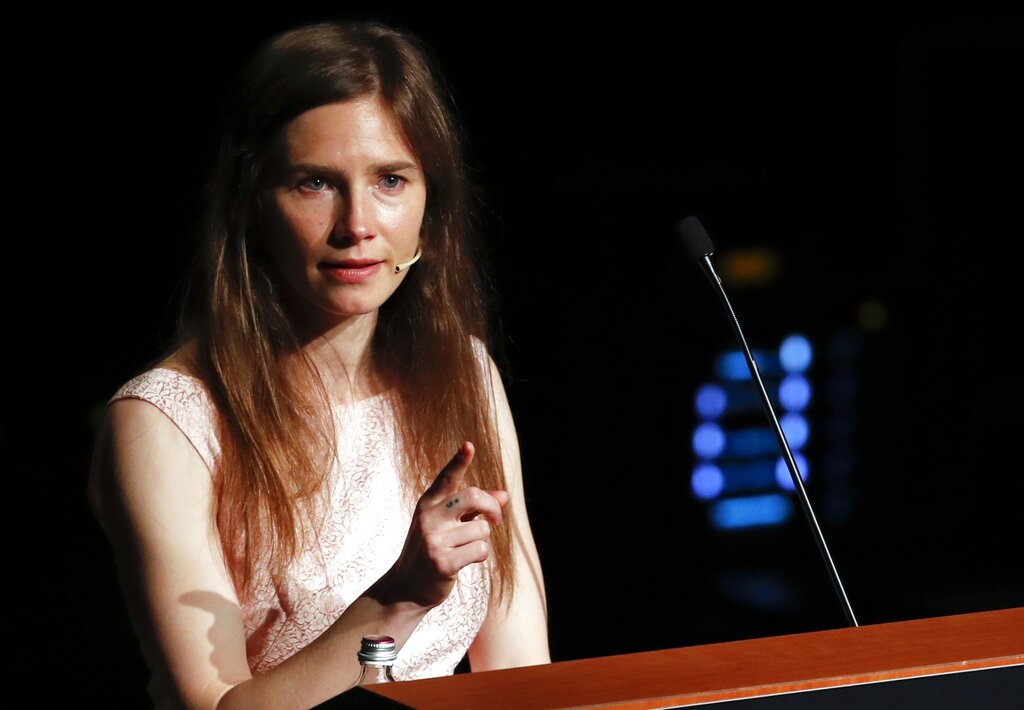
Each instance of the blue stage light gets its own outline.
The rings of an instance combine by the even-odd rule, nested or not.
[[[725,455],[740,458],[752,458],[765,455],[774,457],[779,451],[779,447],[773,432],[765,426],[730,431],[725,438],[724,451]]]
[[[721,427],[711,422],[706,422],[698,426],[694,432],[692,442],[693,449],[698,458],[713,459],[721,454],[725,446],[725,435]]]
[[[739,350],[729,350],[721,353],[715,360],[714,369],[719,378],[724,381],[748,381],[752,379],[744,354]],[[760,350],[753,350],[752,355],[763,377],[775,377],[783,374],[778,354]]]
[[[791,411],[801,411],[807,407],[811,399],[812,389],[810,384],[805,376],[797,374],[792,374],[785,377],[781,382],[778,389],[780,403],[784,409]]]
[[[795,491],[795,486],[784,457],[780,456],[776,462],[775,471],[775,475],[776,481],[781,489],[788,491]],[[809,476],[809,467],[805,458],[798,452],[793,452],[793,457],[801,476],[801,479],[806,483]]]
[[[785,496],[777,494],[764,495],[720,500],[712,504],[710,511],[711,521],[714,527],[721,529],[736,529],[780,524],[788,519],[792,513],[792,504]]]
[[[781,418],[780,423],[787,441],[792,449],[798,449],[802,448],[806,445],[809,438],[809,425],[806,418],[802,415],[798,413],[787,413]]]
[[[698,391],[695,399],[697,411],[702,418],[711,420],[719,418],[725,410],[728,403],[728,399],[724,389],[720,386],[716,384],[705,384]]]
[[[727,413],[739,413],[749,411],[755,411],[760,412],[763,406],[756,390],[747,382],[737,382],[725,383],[723,386],[727,402]]]
[[[806,371],[809,367],[813,358],[813,348],[808,339],[800,335],[791,335],[784,340],[779,350],[779,358],[783,370],[790,373],[798,373]]]
[[[728,351],[719,355],[716,360],[715,366],[715,370],[721,380],[730,381],[741,381],[750,380],[751,376],[744,355],[739,351]]]
[[[775,471],[774,460],[770,458],[760,458],[752,461],[742,462],[723,463],[718,466],[724,479],[724,490],[729,493],[773,490],[775,486]]]
[[[691,486],[694,493],[698,498],[709,500],[717,497],[722,492],[724,485],[724,477],[719,467],[709,463],[702,463],[694,468],[691,479]]]

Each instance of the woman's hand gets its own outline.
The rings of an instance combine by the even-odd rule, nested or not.
[[[509,502],[509,494],[504,491],[484,491],[475,487],[460,487],[475,453],[472,442],[464,442],[459,450],[418,501],[402,552],[392,567],[367,593],[383,604],[407,602],[429,609],[442,603],[452,590],[460,570],[467,565],[486,560],[491,551],[490,540],[491,525],[502,525],[502,507]]]

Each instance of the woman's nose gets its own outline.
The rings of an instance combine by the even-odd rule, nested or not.
[[[343,200],[336,220],[334,233],[337,238],[347,242],[357,242],[376,236],[375,212],[369,196],[360,194],[358,190],[353,190]]]

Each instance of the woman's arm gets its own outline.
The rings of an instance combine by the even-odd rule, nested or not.
[[[547,607],[543,576],[526,509],[519,448],[513,420],[499,372],[492,360],[490,364],[496,408],[495,414],[502,451],[502,458],[512,506],[513,537],[516,571],[513,598],[491,608],[480,631],[469,650],[471,669],[477,671],[550,663],[547,627]]]
[[[276,667],[253,677],[248,667],[240,605],[224,561],[213,519],[214,493],[209,469],[181,431],[159,409],[141,400],[124,399],[110,404],[97,447],[89,488],[90,500],[111,541],[128,607],[146,659],[171,707],[206,708],[308,708],[348,689],[360,673],[356,652],[363,634],[393,635],[400,649],[429,609],[444,600],[462,566],[486,558],[486,525],[480,520],[471,525],[452,520],[443,502],[457,491],[474,452],[471,445],[464,446],[419,502],[402,556],[393,568],[362,596],[318,639]],[[475,511],[499,525],[504,498],[473,493]]]

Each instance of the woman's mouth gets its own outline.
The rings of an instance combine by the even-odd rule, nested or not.
[[[364,259],[353,259],[337,262],[323,262],[319,268],[333,278],[343,283],[360,283],[368,279],[382,269],[383,262],[378,260]]]

